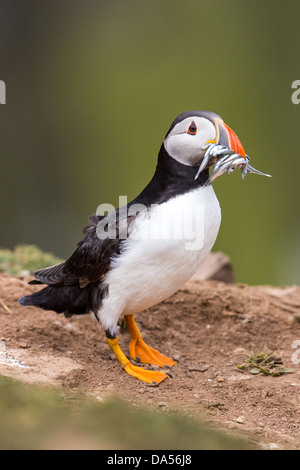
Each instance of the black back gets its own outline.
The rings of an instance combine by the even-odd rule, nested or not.
[[[30,283],[43,284],[49,284],[45,289],[19,300],[22,305],[34,305],[47,310],[53,310],[59,313],[63,312],[67,315],[87,313],[92,310],[97,315],[103,299],[109,292],[109,287],[105,283],[105,276],[110,268],[111,258],[121,255],[121,251],[123,239],[100,239],[97,234],[97,225],[104,217],[94,215],[89,218],[90,224],[85,230],[86,236],[80,241],[76,250],[65,262],[53,267],[42,269],[35,273],[36,280]],[[157,165],[154,175],[149,183],[141,193],[127,205],[127,211],[115,211],[117,227],[120,223],[124,224],[124,216],[119,214],[127,213],[133,204],[143,204],[147,209],[153,204],[165,203],[172,198],[183,194],[202,186],[207,182],[209,175],[208,169],[204,170],[195,181],[195,176],[197,172],[198,166],[187,166],[170,157],[162,143],[159,153]],[[214,113],[194,111],[194,112],[183,113],[174,120],[167,134],[171,131],[178,122],[188,117],[197,115],[208,118],[213,121]],[[134,216],[126,218],[125,222],[127,226],[134,220]]]

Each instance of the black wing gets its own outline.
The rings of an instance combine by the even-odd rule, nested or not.
[[[86,236],[79,243],[77,248],[73,254],[64,262],[51,267],[39,270],[34,273],[36,280],[29,282],[32,284],[47,284],[50,286],[55,286],[80,285],[80,287],[85,287],[89,284],[100,283],[102,282],[109,268],[112,259],[120,254],[121,246],[124,238],[124,226],[127,234],[129,225],[136,216],[127,217],[122,219],[118,218],[119,210],[117,210],[115,220],[115,236],[111,238],[99,238],[98,225],[105,217],[94,215],[89,217],[90,225],[84,229]],[[120,227],[123,227],[122,238],[120,238]]]

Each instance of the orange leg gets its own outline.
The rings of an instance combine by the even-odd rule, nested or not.
[[[143,340],[134,319],[133,314],[124,316],[126,323],[131,335],[131,340],[129,348],[130,355],[133,360],[146,364],[156,365],[163,368],[166,367],[170,367],[174,366],[178,362],[170,358],[165,356],[160,353],[156,350],[148,346]]]
[[[137,378],[142,381],[152,385],[157,385],[161,382],[168,377],[168,374],[162,371],[147,370],[142,367],[135,366],[130,362],[121,349],[118,342],[118,338],[109,339],[111,338],[106,338],[107,341],[110,347],[115,354],[117,359],[121,365],[124,370],[130,375]]]

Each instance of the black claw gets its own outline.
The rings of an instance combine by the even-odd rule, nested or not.
[[[172,359],[178,363],[179,363],[181,362],[177,359],[173,358]]]
[[[174,377],[168,372],[165,372],[166,374],[167,375],[172,378]]]
[[[158,385],[158,383],[154,381],[150,382],[152,383],[147,383],[146,386],[151,387],[159,386]]]
[[[139,357],[135,357],[135,361],[139,363],[141,363],[141,359]]]
[[[164,368],[167,369],[171,369],[171,367],[167,365],[165,365]]]

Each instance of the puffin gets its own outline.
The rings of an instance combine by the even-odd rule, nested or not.
[[[248,158],[238,137],[218,114],[208,111],[190,111],[179,114],[171,125],[159,150],[156,168],[152,179],[137,197],[130,202],[107,213],[96,213],[89,217],[89,225],[83,231],[85,235],[73,253],[67,260],[56,265],[36,271],[30,284],[46,285],[35,293],[22,297],[19,301],[22,306],[33,306],[63,314],[67,317],[91,313],[103,327],[107,342],[121,366],[129,375],[151,385],[157,385],[170,376],[170,369],[177,364],[176,360],[163,354],[145,343],[135,321],[135,315],[167,299],[185,284],[196,272],[213,247],[218,234],[221,221],[221,209],[210,179],[210,167],[232,154],[246,168]],[[118,320],[123,316],[131,336],[129,353],[133,363],[122,350],[118,340]],[[208,150],[213,148],[218,149],[208,158]]]

